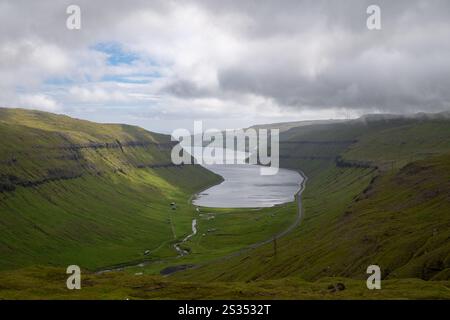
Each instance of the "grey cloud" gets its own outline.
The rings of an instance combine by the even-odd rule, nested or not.
[[[200,98],[214,98],[225,102],[232,101],[233,106],[245,105],[247,95],[263,97],[275,102],[282,110],[322,110],[330,108],[343,108],[361,111],[376,109],[391,112],[436,111],[450,108],[450,2],[445,0],[413,0],[409,1],[367,0],[334,1],[330,0],[295,0],[275,1],[243,0],[129,1],[75,1],[82,8],[82,31],[74,33],[65,28],[65,8],[74,1],[69,0],[49,1],[2,0],[0,4],[0,71],[10,79],[0,79],[0,88],[8,98],[15,93],[5,90],[6,84],[12,89],[19,79],[32,78],[27,75],[28,62],[35,48],[27,44],[43,44],[58,48],[71,59],[77,58],[73,53],[81,51],[98,42],[119,40],[137,48],[146,47],[151,53],[154,39],[157,35],[155,30],[142,30],[143,37],[128,35],[131,40],[127,43],[127,24],[133,15],[140,12],[153,12],[164,20],[175,10],[183,10],[190,6],[196,7],[209,18],[207,27],[216,28],[236,42],[236,51],[230,50],[228,61],[221,56],[210,64],[217,77],[217,82],[202,83],[201,77],[191,71],[190,67],[210,63],[209,55],[191,62],[184,61],[177,43],[172,44],[184,68],[170,70],[162,86],[148,93],[172,96],[190,106],[190,100]],[[365,26],[367,16],[365,10],[369,4],[379,4],[382,11],[382,31],[369,31]],[[202,57],[202,50],[216,44],[207,41],[193,41],[205,47],[194,48],[190,53]],[[15,57],[2,50],[2,46],[9,48],[11,43],[21,50]],[[206,29],[184,35],[201,39]],[[35,74],[46,75],[42,68],[36,68]],[[198,22],[194,14],[193,20],[183,22],[194,25]],[[169,61],[167,68],[177,65],[178,61]],[[168,26],[161,31],[170,32],[172,26]],[[145,45],[132,41],[146,41]],[[223,47],[217,47],[218,56]],[[43,80],[38,76],[35,81]]]
[[[266,50],[260,50],[244,57],[233,66],[219,70],[220,89],[257,94],[273,98],[285,107],[315,108],[336,107],[363,110],[379,109],[385,111],[409,112],[418,110],[433,111],[445,109],[450,107],[450,57],[450,3],[446,1],[378,1],[382,11],[382,31],[368,31],[365,27],[365,8],[374,1],[361,1],[289,1],[280,3],[266,2],[260,6],[246,2],[229,4],[225,9],[229,11],[241,6],[244,12],[253,7],[252,18],[255,29],[242,31],[248,36],[249,46],[258,37],[266,41]],[[329,61],[328,65],[312,76],[305,75],[305,66],[297,55],[301,55],[302,40],[308,43],[310,33],[323,38],[324,48],[317,53]],[[290,43],[299,43],[299,53],[289,51]],[[209,1],[211,11],[220,10],[220,4],[215,1],[215,8]],[[288,37],[285,42],[275,42],[274,37]],[[305,31],[304,20],[309,24]],[[298,19],[297,25],[292,22]]]
[[[177,79],[172,82],[161,89],[161,92],[179,97],[186,98],[190,98],[209,97],[217,95],[218,93],[207,89],[199,87],[196,83],[187,79]]]

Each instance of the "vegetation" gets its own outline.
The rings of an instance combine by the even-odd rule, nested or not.
[[[359,121],[297,128],[284,132],[281,154],[284,166],[304,169],[310,178],[303,198],[305,217],[300,226],[291,234],[278,242],[278,254],[274,255],[269,245],[259,248],[246,255],[174,275],[181,280],[201,279],[207,281],[256,281],[294,277],[315,281],[325,277],[349,277],[360,280],[366,277],[367,265],[376,264],[381,266],[384,279],[417,278],[428,280],[448,280],[450,263],[450,202],[450,121],[443,119],[421,119],[377,120],[363,122]],[[344,159],[349,165],[339,166],[338,158]],[[369,164],[361,167],[361,162]]]
[[[409,279],[387,280],[382,282],[382,290],[368,290],[365,281],[346,278],[325,278],[312,282],[305,281],[297,277],[250,282],[200,282],[178,281],[166,277],[115,272],[97,275],[83,273],[81,290],[67,290],[65,285],[66,277],[65,270],[51,267],[35,267],[0,273],[1,295],[3,299],[100,299],[190,299],[290,299],[450,299],[449,281],[426,281],[418,279]],[[338,284],[344,284],[344,290],[335,290]]]
[[[242,250],[254,243],[268,239],[293,223],[296,213],[296,203],[263,209],[228,209],[196,208],[191,205],[192,194],[219,181],[219,177],[198,166],[174,166],[170,164],[169,154],[172,144],[167,136],[152,133],[133,126],[100,124],[34,111],[0,109],[0,131],[5,139],[0,145],[0,241],[0,298],[87,298],[140,299],[183,298],[302,299],[450,298],[450,121],[443,115],[409,117],[366,117],[357,120],[310,123],[288,123],[282,131],[280,151],[282,166],[305,172],[309,179],[302,197],[304,215],[301,224],[289,234],[277,240],[276,251],[272,243],[250,250]],[[65,266],[78,263],[83,269],[82,291],[68,291],[65,287]],[[381,265],[383,279],[382,290],[366,290],[366,267],[371,264]],[[190,254],[180,257],[174,248],[191,230],[192,219],[198,219],[198,233],[180,246]],[[178,267],[186,270],[173,273],[166,277],[160,275],[161,270]],[[97,270],[121,268],[123,272],[94,273]],[[336,283],[344,283],[344,290],[335,290]],[[170,202],[176,202],[176,210],[172,210]]]
[[[5,142],[1,144],[2,151],[0,164],[4,185],[10,185],[0,196],[0,249],[1,255],[0,268],[7,269],[37,264],[65,265],[75,262],[84,267],[93,269],[126,261],[143,259],[145,250],[150,250],[153,257],[176,255],[170,244],[179,236],[189,233],[194,210],[189,201],[191,194],[208,185],[218,182],[221,178],[198,166],[171,166],[170,161],[170,142],[169,137],[151,133],[139,128],[120,125],[100,125],[41,112],[1,109],[0,126]],[[174,201],[178,203],[176,214],[172,212],[169,204]]]

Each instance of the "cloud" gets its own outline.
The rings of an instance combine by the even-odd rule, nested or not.
[[[290,0],[280,1],[196,0],[174,1],[96,1],[78,0],[82,15],[82,30],[68,31],[65,26],[66,7],[73,2],[43,0],[38,2],[5,0],[0,3],[0,104],[5,105],[23,105],[50,110],[54,108],[77,116],[121,122],[133,121],[152,129],[161,125],[172,126],[195,119],[208,119],[222,127],[307,118],[343,117],[377,111],[392,112],[440,111],[450,108],[450,3],[444,0],[376,1],[381,8],[382,31],[369,31],[366,27],[366,9],[373,1]]]
[[[78,101],[91,104],[109,102],[109,103],[124,102],[128,100],[126,95],[123,92],[117,91],[106,90],[98,87],[91,89],[79,87],[78,86],[70,88],[69,93],[73,99]]]
[[[56,101],[55,101],[50,97],[43,94],[36,94],[32,95],[27,95],[19,96],[19,104],[13,107],[31,108],[35,108],[40,109],[46,111],[54,112],[59,110],[60,108],[57,103]]]

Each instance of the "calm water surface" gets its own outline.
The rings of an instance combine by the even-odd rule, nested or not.
[[[297,172],[292,170],[280,169],[276,175],[260,176],[260,166],[247,164],[233,165],[203,165],[208,169],[222,176],[225,180],[220,184],[212,187],[200,193],[193,202],[196,205],[200,206],[224,208],[263,207],[270,207],[275,205],[293,201],[296,194],[300,187],[303,177]]]

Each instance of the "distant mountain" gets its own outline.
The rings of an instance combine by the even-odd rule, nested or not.
[[[316,125],[323,125],[341,123],[356,121],[375,121],[382,120],[405,119],[426,119],[430,120],[435,119],[450,119],[450,111],[442,111],[444,112],[432,113],[423,113],[423,112],[412,114],[385,114],[381,113],[377,114],[367,114],[355,119],[340,119],[318,120],[295,121],[291,122],[286,122],[274,123],[266,124],[254,125],[248,128],[261,129],[279,129],[280,133],[287,131],[291,129],[305,126]]]
[[[442,111],[444,112],[432,113],[426,113],[422,112],[411,114],[370,114],[364,115],[355,120],[368,121],[391,120],[396,119],[404,119],[427,120],[433,120],[446,119],[450,119],[450,111]]]
[[[348,121],[349,120],[310,120],[306,121],[302,121],[286,122],[267,124],[256,125],[249,127],[257,130],[260,129],[279,129],[281,133],[293,128],[312,125],[328,124],[337,123]]]

